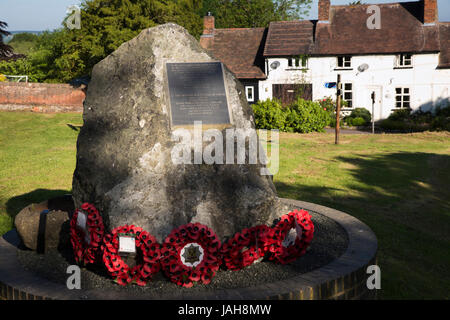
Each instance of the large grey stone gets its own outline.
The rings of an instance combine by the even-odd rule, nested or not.
[[[166,24],[142,31],[137,37],[125,43],[94,67],[84,106],[84,124],[80,131],[77,144],[77,162],[73,180],[73,195],[76,207],[80,207],[83,202],[90,202],[96,205],[102,214],[107,227],[112,228],[127,224],[133,224],[142,227],[161,241],[176,227],[189,222],[200,222],[209,226],[223,239],[246,227],[272,222],[278,201],[271,176],[260,175],[261,165],[217,165],[174,165],[171,159],[171,149],[177,142],[171,140],[170,113],[165,85],[166,79],[164,68],[165,62],[206,62],[215,61],[184,28],[174,24]],[[243,88],[230,71],[225,70],[225,80],[234,128],[254,129],[253,113],[246,101]]]

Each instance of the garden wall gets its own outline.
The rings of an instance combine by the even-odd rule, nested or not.
[[[86,94],[86,86],[82,85],[77,87],[67,84],[28,83],[0,83],[0,110],[7,110],[11,111],[18,110],[27,110],[39,112],[82,112],[83,108],[83,104]]]

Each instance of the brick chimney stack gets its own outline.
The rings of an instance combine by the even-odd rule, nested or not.
[[[421,0],[423,1],[424,19],[424,24],[436,24],[438,21],[438,13],[437,0]]]
[[[318,7],[318,19],[320,23],[329,23],[330,7],[330,0],[319,0]]]
[[[208,49],[212,47],[214,40],[214,35],[215,25],[214,16],[212,16],[210,12],[208,12],[203,21],[204,22],[204,26],[203,33],[200,38],[200,44],[203,48]]]

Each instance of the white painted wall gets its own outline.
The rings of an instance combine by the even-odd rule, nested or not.
[[[440,54],[421,54],[413,55],[413,69],[396,69],[396,55],[378,55],[352,56],[352,70],[336,70],[337,64],[337,57],[309,57],[308,62],[308,70],[304,72],[298,69],[288,69],[288,58],[269,58],[266,62],[266,69],[267,79],[259,82],[260,101],[272,97],[272,84],[305,83],[313,83],[313,100],[322,99],[329,96],[335,98],[336,89],[328,89],[323,86],[327,82],[336,82],[337,74],[341,74],[342,83],[349,82],[353,83],[353,101],[354,107],[362,107],[372,111],[370,95],[372,91],[376,91],[375,119],[387,118],[395,106],[395,87],[410,87],[411,109],[416,110],[420,108],[424,111],[431,110],[446,101],[450,101],[450,69],[437,69]],[[362,73],[358,71],[358,66],[367,63],[370,67]],[[270,64],[275,61],[279,61],[280,65],[276,70],[270,68]]]

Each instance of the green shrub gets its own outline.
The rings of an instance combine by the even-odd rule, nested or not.
[[[356,118],[363,118],[365,123],[369,123],[371,120],[371,114],[367,109],[363,108],[357,108],[351,111],[350,117],[355,119]]]
[[[389,119],[393,121],[405,121],[410,119],[411,111],[411,109],[400,109],[398,110],[394,110],[388,118]]]
[[[330,123],[331,118],[331,114],[320,105],[320,103],[309,101],[303,99],[299,99],[288,107],[289,111],[286,119],[286,123],[285,127],[290,131],[304,133],[315,132],[313,131],[323,132],[325,127]]]
[[[357,117],[353,118],[350,118],[349,121],[350,121],[352,126],[363,126],[367,123],[366,119],[365,119],[362,117]]]
[[[348,116],[344,118],[345,123],[350,126],[363,126],[368,124],[371,120],[371,115],[369,111],[367,109],[363,108],[357,108],[353,110],[352,110],[351,114]]]
[[[255,104],[252,105],[254,113],[255,119],[255,124],[257,129],[268,129],[266,130],[275,129],[279,129],[280,131],[284,131],[286,116],[287,115],[282,106],[277,100],[272,100],[268,99],[264,101],[259,101]]]
[[[287,107],[283,107],[278,101],[269,99],[264,101],[259,101],[252,106],[254,112],[256,128],[261,129],[279,129],[280,131],[306,133],[316,131],[323,132],[325,127],[330,123],[332,115],[330,112],[321,107],[320,103],[299,99]]]
[[[439,107],[438,107],[436,111],[435,116],[432,120],[431,125],[431,129],[439,131],[443,130],[450,131],[450,105],[447,105],[449,106],[443,108]]]

